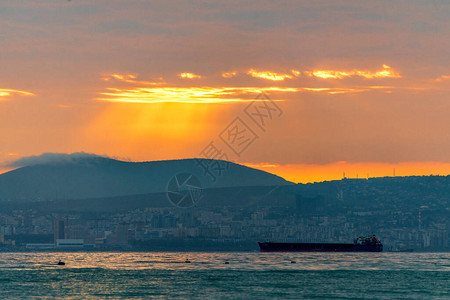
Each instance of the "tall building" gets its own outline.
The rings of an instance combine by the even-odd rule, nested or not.
[[[56,219],[54,225],[54,240],[56,244],[56,240],[61,239],[65,239],[65,222],[64,220]]]
[[[5,237],[4,239],[5,233],[4,227],[0,227],[0,244],[3,244],[5,241]]]

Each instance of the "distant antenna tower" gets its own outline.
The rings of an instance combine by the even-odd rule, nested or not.
[[[395,177],[396,176],[395,173],[395,168],[393,168],[393,176]]]

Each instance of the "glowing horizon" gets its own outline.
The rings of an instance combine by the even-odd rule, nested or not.
[[[390,163],[372,163],[374,162],[359,163],[335,162],[330,164],[323,165],[307,164],[290,164],[286,165],[266,164],[256,164],[244,163],[243,165],[271,173],[275,174],[291,182],[304,184],[309,183],[339,180],[346,178],[349,179],[364,179],[390,177],[425,176],[450,176],[450,163],[434,162],[412,162]]]
[[[281,177],[288,181],[303,184],[348,179],[365,179],[391,177],[426,176],[450,176],[450,163],[436,162],[411,162],[389,163],[378,163],[370,162],[362,163],[336,162],[324,165],[308,164],[289,164],[283,165],[271,163],[243,163],[234,161],[235,163],[252,168],[264,171]],[[0,168],[0,174],[15,170],[21,167],[9,167],[7,168]],[[142,161],[132,161],[135,162],[147,162],[147,159]],[[10,156],[17,156],[15,153]],[[124,160],[119,158],[114,159]]]

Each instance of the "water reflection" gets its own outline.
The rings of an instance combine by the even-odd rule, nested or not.
[[[0,269],[90,269],[94,268],[116,270],[141,270],[145,269],[162,270],[203,270],[207,269],[258,270],[417,270],[440,271],[450,271],[450,253],[444,253],[256,253],[195,253],[175,252],[147,253],[125,252],[77,252],[73,253],[67,252],[49,253],[40,252],[36,253],[0,253]],[[57,263],[60,259],[66,262],[66,266],[58,266]],[[185,263],[188,258],[191,263]]]

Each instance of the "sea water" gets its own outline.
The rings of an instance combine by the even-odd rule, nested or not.
[[[184,252],[164,253],[90,252],[60,253],[36,252],[38,253],[0,253],[0,298],[45,298],[49,299],[65,297],[75,299],[115,298],[119,299],[140,298],[205,298],[214,299],[282,298],[373,299],[450,299],[450,253],[251,253],[188,253]],[[55,265],[61,258],[67,265],[61,266]]]

